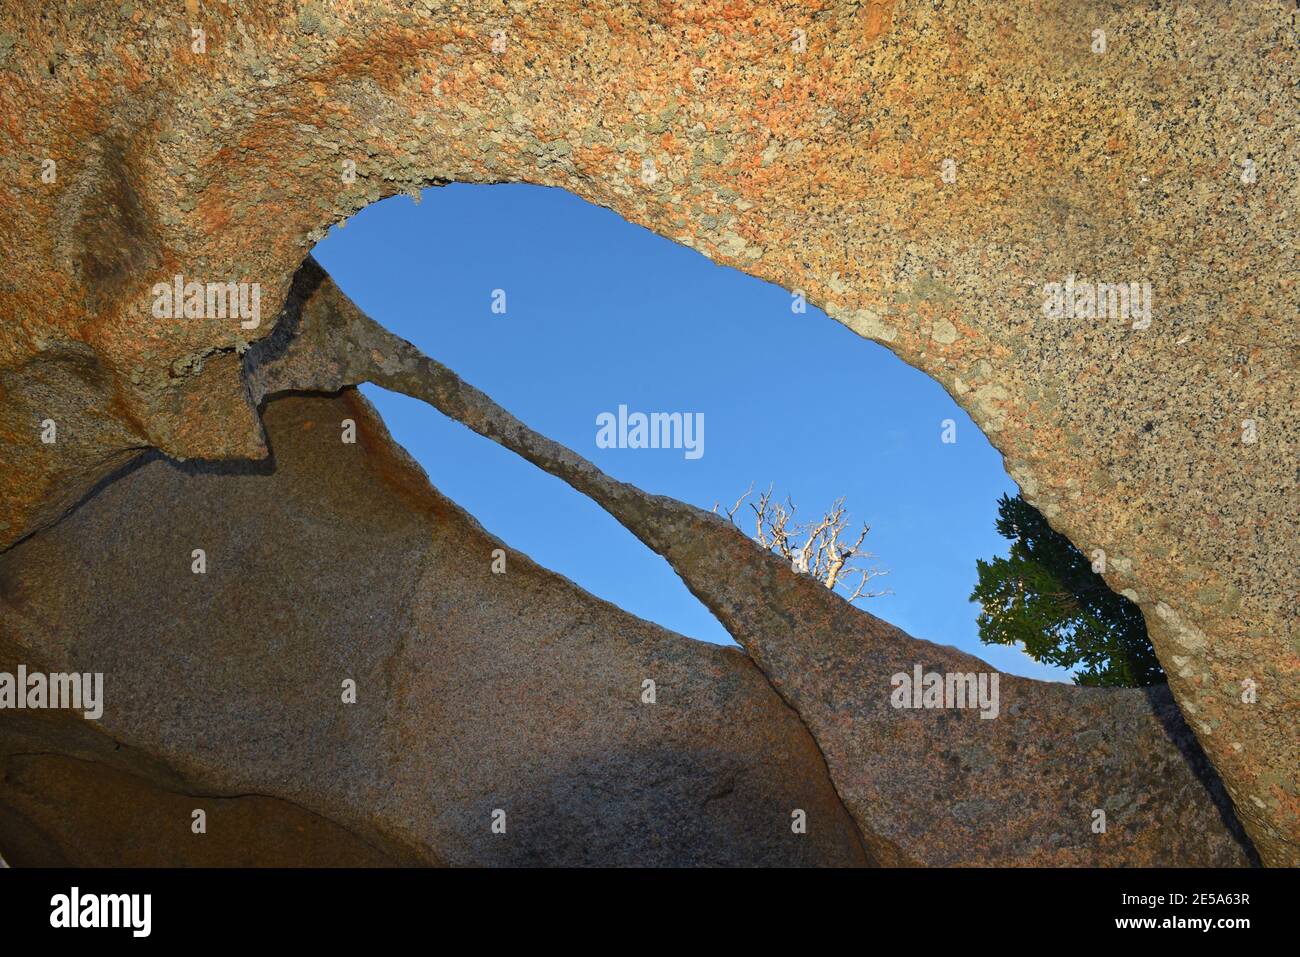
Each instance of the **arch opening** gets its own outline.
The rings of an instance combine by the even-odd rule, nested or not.
[[[801,519],[814,519],[843,497],[854,536],[864,522],[871,567],[888,573],[871,584],[888,591],[859,605],[906,630],[978,655],[1008,673],[1054,681],[1070,681],[1072,671],[1035,661],[1018,648],[981,643],[972,595],[978,559],[1006,553],[1007,542],[994,531],[998,498],[1019,491],[986,436],[936,381],[787,290],[726,267],[561,190],[527,185],[450,185],[373,204],[319,242],[313,253],[347,295],[375,320],[459,372],[534,427],[629,483],[702,507],[729,506],[751,486],[757,490],[736,514],[743,529],[754,531],[756,494],[771,486],[776,500],[795,502]],[[660,559],[587,498],[449,420],[431,417],[418,401],[365,385],[395,436],[425,468],[434,484],[522,552],[620,607],[683,634],[724,644],[732,637]],[[627,419],[639,413],[683,416],[688,426],[681,448],[628,448]],[[601,436],[600,417],[616,429]]]

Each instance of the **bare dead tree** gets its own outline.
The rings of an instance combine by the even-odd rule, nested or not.
[[[850,602],[889,594],[890,590],[869,588],[867,583],[889,572],[863,563],[877,556],[860,549],[870,529],[866,523],[850,543],[849,523],[843,496],[836,500],[829,511],[816,521],[800,522],[796,519],[797,508],[788,496],[784,504],[775,500],[770,486],[756,501],[748,503],[755,516],[755,530],[752,537],[762,546],[789,561],[794,571],[810,575],[830,589],[836,590]],[[724,514],[737,528],[736,514],[753,494],[753,484]],[[713,510],[717,514],[721,505],[715,503]]]

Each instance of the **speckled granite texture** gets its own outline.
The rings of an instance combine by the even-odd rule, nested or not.
[[[1084,551],[1105,550],[1108,581],[1141,605],[1179,706],[1217,768],[1266,863],[1300,864],[1300,660],[1296,632],[1296,258],[1298,57],[1294,5],[1271,2],[1094,6],[1059,0],[1010,6],[985,2],[665,3],[73,3],[51,7],[27,0],[0,9],[0,456],[0,541],[7,545],[51,522],[141,447],[189,458],[260,458],[266,449],[238,352],[268,332],[296,269],[325,228],[377,198],[439,182],[529,181],[562,187],[722,262],[794,290],[938,379],[987,432],[1028,497]],[[204,281],[260,282],[263,321],[253,330],[227,319],[156,320],[151,287],[178,274]],[[1152,322],[1045,315],[1044,286],[1071,278],[1083,283],[1150,283]],[[58,444],[38,441],[43,420],[59,422]]]
[[[296,281],[281,330],[248,353],[249,381],[258,390],[334,389],[349,382],[366,381],[415,397],[510,449],[591,497],[671,564],[691,591],[719,618],[808,727],[826,760],[832,781],[874,862],[891,866],[1241,866],[1252,858],[1224,791],[1166,689],[1088,689],[1001,675],[972,655],[914,638],[846,602],[807,575],[799,574],[719,516],[612,479],[578,454],[539,434],[443,366],[371,321],[309,260]],[[963,708],[915,708],[919,697],[901,701],[893,694],[895,676],[919,673],[966,674],[992,694],[963,690]]]
[[[151,456],[60,524],[0,555],[0,667],[103,672],[108,704],[99,722],[65,712],[7,712],[0,722],[0,842],[15,864],[314,864],[853,866],[871,863],[811,736],[745,653],[672,634],[593,597],[487,535],[472,518],[430,488],[422,472],[393,444],[365,399],[350,391],[336,397],[287,397],[268,404],[265,417],[275,465],[184,465]],[[188,558],[193,541],[204,543],[208,571],[194,576]],[[206,810],[208,832],[196,837],[189,828],[192,808]],[[358,423],[355,446],[338,441],[343,419]],[[806,834],[790,830],[795,808],[806,814]],[[495,548],[506,549],[503,574],[491,571]],[[356,682],[355,704],[343,702],[343,680]],[[505,812],[505,833],[491,829],[496,810]],[[655,682],[654,702],[645,701],[645,680]]]

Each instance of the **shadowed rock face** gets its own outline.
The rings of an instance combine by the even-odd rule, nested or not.
[[[693,593],[713,611],[807,724],[827,760],[832,778],[875,861],[890,865],[1233,865],[1250,859],[1226,796],[1166,689],[1090,689],[997,675],[996,697],[979,709],[914,708],[922,693],[896,698],[895,675],[960,674],[992,682],[991,666],[955,649],[920,641],[855,608],[811,578],[797,573],[716,515],[611,479],[570,450],[534,432],[450,371],[371,322],[309,261],[299,277],[283,332],[293,336],[249,353],[250,381],[268,389],[329,387],[365,379],[421,399],[588,494],[673,566]]]
[[[183,793],[100,762],[47,753],[11,754],[4,756],[4,776],[0,783],[0,828],[13,866],[197,866],[220,867],[267,866],[382,866],[416,862],[382,850],[327,819],[284,801],[259,795],[235,796]],[[191,831],[194,809],[206,812],[208,830],[200,838]]]
[[[947,3],[693,4],[356,2],[339,9],[312,2],[47,6],[26,0],[0,9],[0,255],[0,545],[50,523],[141,446],[191,458],[260,458],[266,449],[238,350],[266,335],[305,253],[327,226],[383,196],[439,182],[526,181],[565,188],[721,262],[795,290],[939,380],[991,437],[1026,496],[1085,552],[1106,551],[1106,579],[1141,605],[1176,700],[1223,778],[1265,862],[1300,865],[1300,658],[1295,647],[1296,541],[1291,525],[1300,426],[1294,416],[1300,294],[1294,275],[1297,145],[1293,6],[1274,0],[1175,6],[1150,1],[1099,9],[1062,0],[1019,6],[968,0]],[[179,274],[193,280],[261,283],[263,322],[249,331],[228,318],[154,319],[151,288]],[[1150,282],[1153,323],[1143,330],[1117,318],[1064,320],[1043,314],[1043,286],[1072,276],[1090,282]],[[58,421],[58,444],[38,441],[44,418]],[[203,50],[193,50],[192,26],[206,30]]]
[[[338,397],[286,397],[268,404],[265,419],[273,460],[255,464],[180,464],[149,455],[60,523],[0,556],[0,669],[104,672],[105,708],[99,723],[63,712],[6,712],[0,723],[0,844],[13,864],[354,864],[855,865],[869,862],[811,736],[743,653],[677,636],[600,601],[507,548],[505,573],[492,574],[493,549],[505,547],[429,486],[421,471],[391,442],[364,399],[349,391]],[[197,837],[190,830],[193,809],[206,810],[208,833]],[[357,422],[357,444],[340,441],[345,418]],[[206,575],[190,571],[195,547],[206,551]],[[807,834],[790,830],[795,808],[807,813]],[[341,703],[344,679],[357,683],[356,704]],[[495,809],[506,811],[506,834],[490,830]],[[646,679],[655,681],[655,704],[641,701]]]

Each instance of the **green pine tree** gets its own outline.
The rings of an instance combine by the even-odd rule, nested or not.
[[[1135,604],[1111,590],[1101,576],[1093,571],[1090,560],[1065,537],[1052,529],[1042,514],[1020,496],[1010,498],[1005,495],[999,501],[998,533],[1012,541],[1009,557],[977,562],[979,580],[970,598],[983,608],[978,619],[981,640],[987,644],[1021,645],[1036,662],[1077,669],[1075,680],[1078,685],[1133,687],[1163,683],[1166,678],[1150,642],[1142,614]]]

